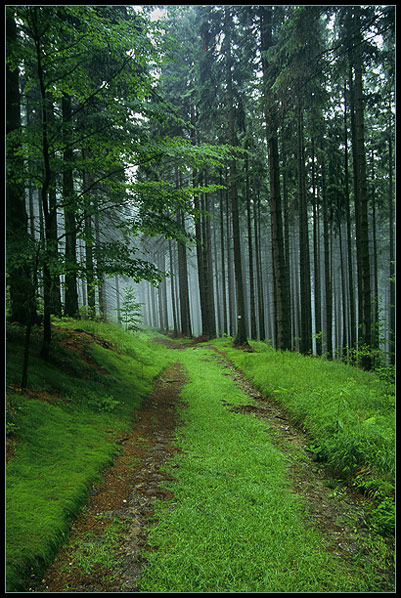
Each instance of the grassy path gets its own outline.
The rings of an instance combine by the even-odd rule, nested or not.
[[[287,472],[288,462],[284,454],[275,448],[266,422],[229,409],[225,405],[249,405],[249,396],[239,389],[228,369],[217,362],[210,350],[197,347],[180,352],[180,360],[189,372],[189,383],[183,388],[182,396],[188,405],[182,411],[184,426],[178,429],[177,441],[181,451],[171,463],[178,481],[167,485],[174,492],[174,499],[158,505],[156,512],[159,522],[150,528],[149,542],[157,548],[147,556],[147,564],[139,585],[141,591],[176,592],[280,592],[380,591],[383,581],[378,566],[359,557],[343,559],[337,554],[324,535],[313,525],[306,522],[304,502],[291,491]]]
[[[10,413],[16,432],[8,467],[7,547],[10,591],[75,592],[369,592],[392,591],[391,546],[364,524],[364,511],[312,458],[305,435],[289,421],[279,403],[269,403],[252,384],[264,391],[265,380],[250,382],[232,364],[252,366],[252,373],[269,376],[273,384],[274,367],[278,377],[283,373],[285,356],[272,353],[272,359],[280,361],[270,368],[263,354],[247,354],[227,348],[222,341],[207,345],[184,341],[171,342],[159,336],[162,347],[142,336],[126,335],[117,327],[71,322],[58,329],[60,340],[54,362],[44,367],[33,352],[29,391],[24,394],[13,383],[14,370],[18,371],[19,338],[15,330],[9,360]],[[291,395],[304,398],[303,411],[308,412],[306,384]],[[364,436],[374,438],[370,413],[364,408],[369,425]],[[324,415],[313,409],[314,420],[324,422]],[[61,541],[62,546],[52,566],[42,573],[54,557]],[[364,388],[362,378],[354,383],[355,389]],[[371,398],[380,401],[379,388]],[[331,379],[322,371],[321,380]],[[317,395],[311,395],[318,407]]]
[[[141,569],[141,551],[147,548],[146,528],[153,515],[152,501],[169,499],[173,494],[160,486],[161,481],[175,478],[164,471],[164,463],[171,458],[177,448],[173,446],[174,432],[178,422],[175,406],[179,398],[179,391],[185,383],[185,370],[181,364],[173,363],[159,377],[153,389],[137,413],[132,428],[124,435],[122,451],[113,464],[105,473],[101,482],[94,487],[90,500],[73,525],[70,537],[43,578],[40,589],[47,592],[105,592],[138,591],[137,582]]]

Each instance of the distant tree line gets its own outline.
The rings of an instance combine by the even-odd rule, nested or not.
[[[128,298],[142,302],[146,323],[178,335],[231,336],[240,347],[250,339],[269,340],[275,348],[346,359],[370,369],[385,351],[387,361],[394,362],[394,69],[394,7],[390,6],[165,6],[165,17],[158,23],[150,18],[151,7],[107,6],[6,6],[7,182],[6,186],[7,318],[26,326],[26,362],[32,326],[40,322],[43,331],[42,358],[49,358],[52,316],[119,318]],[[137,283],[137,299],[123,289]]]
[[[167,31],[182,43],[172,51],[172,60],[161,68],[160,89],[177,106],[184,121],[194,128],[175,132],[190,137],[192,143],[228,143],[241,149],[219,173],[210,174],[207,169],[184,173],[178,178],[173,168],[157,172],[181,185],[186,176],[220,184],[225,188],[193,198],[194,204],[204,214],[186,226],[196,238],[202,335],[210,337],[220,334],[232,335],[240,345],[248,338],[269,339],[275,347],[355,361],[357,353],[363,367],[371,367],[380,348],[394,361],[394,7],[362,6],[248,6],[171,7],[166,22]],[[177,256],[172,270],[182,285],[182,256]],[[179,292],[174,293],[177,314],[180,306]]]

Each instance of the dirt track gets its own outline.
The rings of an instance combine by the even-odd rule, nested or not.
[[[163,471],[163,465],[178,449],[173,445],[175,428],[179,423],[177,412],[181,390],[186,380],[185,369],[176,362],[161,376],[152,392],[137,413],[131,433],[120,439],[123,450],[111,468],[105,472],[102,483],[95,487],[89,505],[73,525],[70,539],[46,574],[40,588],[33,591],[74,592],[140,592],[138,580],[147,546],[147,527],[152,523],[153,513],[152,503],[157,499],[172,499],[172,491],[159,488],[160,481],[173,478]],[[310,524],[319,528],[329,541],[330,549],[346,561],[363,550],[370,532],[364,522],[365,498],[344,487],[338,487],[324,466],[315,462],[308,448],[308,440],[303,431],[292,424],[288,416],[278,405],[262,396],[231,363],[231,371],[221,375],[229,375],[252,400],[254,404],[237,407],[225,401],[227,409],[240,410],[252,417],[264,418],[273,432],[274,444],[288,456],[288,474],[293,492],[301,495],[307,506],[305,516]],[[86,575],[77,564],[76,545],[88,533],[102,542],[107,524],[116,519],[121,522],[123,531],[120,535],[118,547],[114,554],[117,564],[111,568],[98,566]],[[183,350],[189,346],[159,338],[158,341],[174,349]],[[393,570],[380,571],[385,585],[392,584]],[[213,356],[227,367],[227,360],[221,352],[213,351]]]
[[[137,579],[141,569],[140,551],[146,548],[146,523],[153,514],[152,503],[156,499],[173,497],[170,491],[160,489],[159,484],[162,480],[171,479],[163,470],[163,465],[177,449],[173,445],[174,431],[178,421],[176,411],[180,390],[185,382],[185,372],[183,367],[177,363],[170,366],[159,379],[153,391],[146,399],[141,409],[137,412],[132,431],[120,439],[122,451],[112,466],[105,472],[102,482],[93,488],[89,504],[73,524],[69,540],[59,553],[54,563],[47,571],[40,586],[32,591],[53,592],[138,592]],[[101,543],[108,523],[118,520],[124,525],[116,555],[119,565],[112,570],[100,567],[86,574],[77,565],[76,546],[85,535]]]

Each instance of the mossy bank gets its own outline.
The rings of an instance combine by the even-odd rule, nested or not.
[[[119,438],[131,426],[133,418],[143,399],[151,390],[154,380],[168,364],[168,352],[163,346],[154,344],[143,334],[129,335],[116,326],[86,321],[64,320],[56,322],[53,333],[54,339],[50,361],[44,362],[39,358],[40,330],[34,330],[31,349],[27,388],[23,391],[19,386],[23,356],[23,329],[16,325],[8,326],[7,351],[7,417],[6,421],[8,457],[6,482],[7,514],[6,522],[7,556],[7,591],[26,591],[33,576],[37,577],[51,561],[68,531],[71,518],[83,508],[92,484],[98,479],[102,470],[111,462],[120,449]]]

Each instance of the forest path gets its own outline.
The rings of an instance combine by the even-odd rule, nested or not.
[[[171,492],[159,488],[160,482],[173,477],[163,472],[163,465],[178,449],[173,446],[174,432],[178,422],[177,409],[180,391],[186,380],[185,370],[181,364],[175,362],[160,376],[153,390],[136,413],[133,428],[119,440],[122,450],[112,466],[104,472],[101,483],[94,486],[89,503],[72,525],[70,537],[44,575],[40,588],[34,591],[51,592],[106,592],[137,591],[137,579],[141,569],[140,551],[146,548],[146,526],[153,513],[152,504],[155,500],[171,497]]]
[[[145,552],[155,550],[146,543],[149,526],[156,522],[152,502],[174,498],[174,483],[169,485],[169,489],[160,488],[159,484],[168,480],[174,482],[174,477],[163,470],[163,466],[180,450],[175,444],[175,429],[181,423],[177,412],[183,403],[180,394],[187,381],[187,370],[180,361],[179,352],[188,350],[196,353],[197,342],[182,343],[159,337],[155,340],[177,351],[177,360],[161,376],[140,410],[136,414],[132,431],[121,439],[122,451],[111,468],[106,471],[100,484],[95,487],[90,502],[72,526],[71,536],[44,577],[39,591],[48,592],[141,592],[138,581],[146,562]],[[305,505],[304,514],[305,524],[317,529],[325,537],[327,549],[338,557],[346,568],[360,554],[369,560],[375,557],[369,554],[369,531],[364,522],[364,498],[339,485],[322,466],[314,461],[312,452],[308,450],[309,441],[303,431],[292,424],[286,413],[273,402],[259,393],[238,369],[216,347],[202,345],[202,349],[207,351],[212,361],[221,368],[221,375],[231,379],[249,399],[249,404],[232,404],[229,395],[220,400],[225,410],[266,420],[266,443],[271,443],[284,454],[288,465],[287,472],[292,493],[298,495]],[[392,572],[380,571],[384,586],[391,585]],[[205,361],[203,350],[199,355],[199,360]]]
[[[314,460],[314,453],[310,449],[311,442],[304,429],[294,424],[285,409],[272,399],[261,394],[235,365],[218,348],[212,347],[215,352],[214,357],[223,364],[230,367],[230,376],[241,390],[252,400],[253,404],[236,406],[225,402],[228,409],[238,413],[247,413],[267,422],[270,434],[267,441],[273,441],[274,446],[286,455],[288,466],[288,476],[292,492],[300,496],[304,502],[306,523],[318,529],[327,540],[328,549],[344,560],[351,559],[362,552],[366,553],[371,531],[365,523],[366,507],[369,502],[367,498],[333,477],[328,467]],[[391,580],[392,572],[382,570],[383,579]]]

